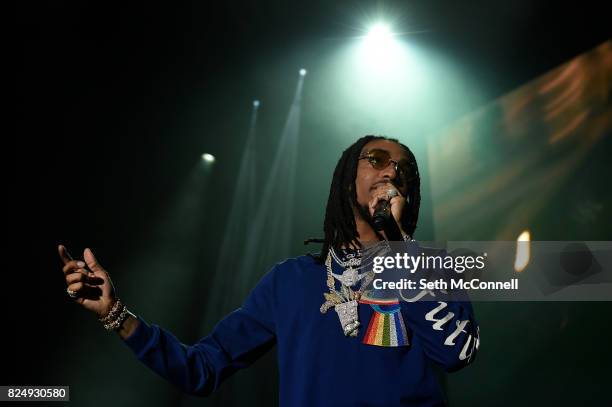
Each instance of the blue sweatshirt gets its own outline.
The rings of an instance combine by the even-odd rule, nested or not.
[[[209,335],[192,345],[183,344],[170,332],[142,320],[134,333],[125,340],[140,361],[185,392],[194,395],[206,396],[217,389],[226,378],[237,370],[248,366],[276,344],[277,348],[280,379],[280,405],[290,407],[311,406],[437,406],[446,404],[430,362],[438,363],[447,371],[457,370],[471,362],[478,347],[478,330],[470,303],[464,302],[427,301],[384,303],[364,299],[357,307],[361,326],[357,337],[345,337],[337,314],[332,307],[325,315],[319,311],[326,291],[326,269],[310,256],[301,256],[278,264],[262,278],[241,307],[223,318]]]

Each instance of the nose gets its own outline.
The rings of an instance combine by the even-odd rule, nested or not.
[[[383,169],[381,174],[384,178],[389,180],[394,186],[400,189],[404,187],[404,181],[400,175],[398,167],[399,163],[393,160],[390,160],[389,164]],[[406,192],[401,192],[404,193]]]
[[[382,170],[381,171],[381,175],[386,178],[393,180],[397,178],[398,176],[397,165],[398,165],[396,161],[392,160],[390,160],[387,166]]]

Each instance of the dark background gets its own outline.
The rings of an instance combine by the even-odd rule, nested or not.
[[[609,23],[603,2],[585,1],[570,6],[553,1],[520,1],[502,2],[368,2],[362,1],[181,3],[56,1],[19,3],[15,9],[17,56],[16,96],[17,114],[11,156],[8,220],[10,239],[5,291],[9,292],[6,357],[2,367],[3,384],[70,384],[75,405],[97,405],[112,397],[155,405],[189,404],[180,394],[137,363],[118,341],[100,330],[91,318],[67,300],[55,246],[63,242],[77,254],[85,247],[93,247],[103,265],[122,270],[115,282],[129,280],[129,272],[120,267],[134,252],[145,253],[155,221],[162,216],[202,152],[212,152],[219,160],[208,182],[202,230],[197,242],[202,258],[214,258],[227,213],[226,195],[236,180],[237,163],[247,132],[252,99],[263,100],[258,133],[274,135],[261,138],[259,152],[273,147],[285,117],[299,68],[314,66],[304,57],[316,55],[317,43],[327,47],[355,35],[358,16],[381,7],[400,14],[418,32],[410,39],[449,57],[471,79],[481,84],[485,99],[495,99],[610,38]],[[450,394],[451,401],[504,404],[556,402],[595,404],[604,394],[610,358],[608,347],[609,304],[502,304],[495,312],[510,315],[505,342],[482,341],[496,357],[482,357],[488,368],[503,371],[508,342],[529,354],[492,388],[479,385],[489,372],[473,374],[458,393]],[[332,151],[320,151],[332,135],[323,131],[305,114],[302,128],[310,129],[299,150],[299,190],[311,191],[317,206],[302,207],[294,227],[297,249],[303,237],[321,235],[323,206],[331,173],[344,142]],[[196,323],[199,303],[196,283],[192,288],[194,314],[174,326],[171,316],[161,320],[188,343],[201,333]],[[255,368],[262,382],[261,405],[270,405],[276,378],[272,359]],[[241,405],[238,389],[230,385],[201,405]],[[560,325],[564,320],[581,322],[562,337],[539,337],[532,328]],[[469,106],[456,106],[437,125],[448,123],[468,112]],[[154,299],[133,291],[127,294],[141,310]],[[431,221],[425,215],[421,239],[432,239]],[[591,239],[610,240],[604,224]],[[79,396],[79,388],[99,389],[100,393]],[[149,305],[147,318],[158,321],[154,306]],[[140,272],[138,279],[155,280],[158,276]],[[315,101],[305,88],[305,104]],[[264,175],[267,163],[264,156],[260,165]],[[510,321],[526,322],[516,329]],[[195,281],[206,282],[205,271]]]

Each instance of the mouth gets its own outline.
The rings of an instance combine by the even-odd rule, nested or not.
[[[390,181],[386,180],[384,181],[380,181],[373,184],[372,185],[370,188],[371,191],[375,190],[381,186],[384,185],[392,185],[392,183]]]

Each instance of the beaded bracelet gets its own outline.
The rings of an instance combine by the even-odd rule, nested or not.
[[[126,306],[122,303],[120,299],[117,299],[114,304],[110,312],[104,317],[98,319],[103,325],[106,330],[111,331],[119,329],[129,315],[129,312]]]
[[[104,324],[109,322],[117,318],[117,317],[121,312],[122,309],[124,305],[120,299],[116,299],[111,309],[107,315],[98,319],[100,322]]]
[[[105,324],[104,323],[104,328],[109,331],[114,331],[119,329],[122,325],[129,315],[129,311],[128,311],[126,306],[124,305],[119,315],[116,319]]]

